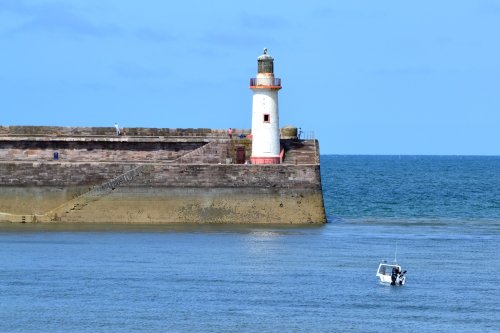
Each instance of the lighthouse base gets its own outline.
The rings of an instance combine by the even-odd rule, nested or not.
[[[276,157],[251,157],[250,159],[252,164],[280,164],[280,157],[278,156]]]

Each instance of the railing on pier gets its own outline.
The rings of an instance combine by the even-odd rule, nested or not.
[[[314,131],[309,131],[311,130],[302,131],[300,128],[297,133],[298,139],[305,140],[314,140],[316,139]]]

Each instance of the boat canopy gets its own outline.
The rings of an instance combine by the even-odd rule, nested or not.
[[[377,274],[386,275],[391,275],[392,271],[393,268],[396,267],[401,271],[401,266],[396,263],[392,264],[385,263],[381,263],[379,266],[377,273]]]

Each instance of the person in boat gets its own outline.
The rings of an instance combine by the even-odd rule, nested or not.
[[[394,268],[393,266],[391,277],[391,285],[395,285],[396,283],[397,278],[399,277],[401,272],[399,268],[400,267],[395,266]]]

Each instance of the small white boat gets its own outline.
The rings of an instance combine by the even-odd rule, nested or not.
[[[395,285],[404,285],[406,280],[406,271],[402,271],[401,266],[395,262],[392,264],[388,264],[385,260],[379,264],[379,266],[376,275],[379,279],[381,283]]]

